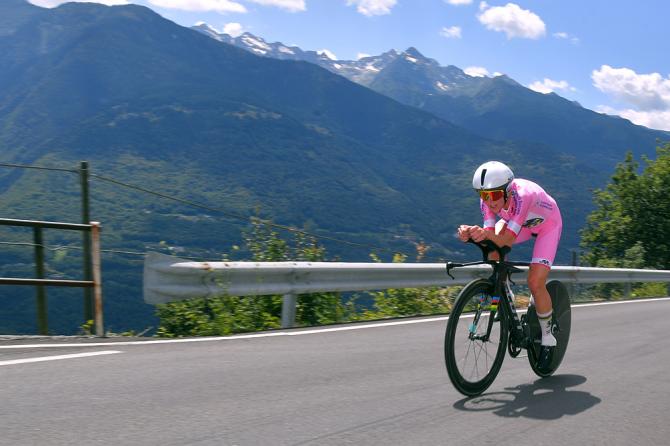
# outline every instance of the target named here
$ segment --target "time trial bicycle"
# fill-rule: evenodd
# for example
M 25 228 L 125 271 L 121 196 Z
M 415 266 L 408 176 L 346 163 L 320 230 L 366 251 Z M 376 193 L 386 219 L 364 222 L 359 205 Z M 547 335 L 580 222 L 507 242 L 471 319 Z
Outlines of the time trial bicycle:
M 447 262 L 447 273 L 451 278 L 451 269 L 472 265 L 489 264 L 494 270 L 490 277 L 473 280 L 462 289 L 455 301 L 447 323 L 444 346 L 446 366 L 450 380 L 458 391 L 467 396 L 475 396 L 484 392 L 493 382 L 499 372 L 507 350 L 514 359 L 525 349 L 532 370 L 540 377 L 547 377 L 553 374 L 560 365 L 568 345 L 571 323 L 570 299 L 566 287 L 558 280 L 550 280 L 547 284 L 553 308 L 552 331 L 557 341 L 548 367 L 542 369 L 538 363 L 541 347 L 541 330 L 532 299 L 526 312 L 519 317 L 515 304 L 512 289 L 511 274 L 523 271 L 518 266 L 530 266 L 529 262 L 515 262 L 504 260 L 512 248 L 506 247 L 501 248 L 488 240 L 479 243 L 469 240 L 482 250 L 483 261 L 464 263 Z M 497 251 L 499 260 L 490 260 L 488 255 Z

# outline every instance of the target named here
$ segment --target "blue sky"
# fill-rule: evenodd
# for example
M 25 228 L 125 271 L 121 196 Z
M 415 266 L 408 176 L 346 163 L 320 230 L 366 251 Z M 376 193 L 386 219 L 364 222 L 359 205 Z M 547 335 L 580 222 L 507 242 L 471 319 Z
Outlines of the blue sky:
M 339 59 L 355 59 L 361 55 L 376 55 L 391 49 L 403 50 L 412 46 L 443 65 L 454 65 L 473 75 L 506 74 L 520 83 L 541 92 L 551 91 L 593 110 L 622 116 L 636 123 L 653 128 L 670 130 L 670 9 L 670 0 L 516 0 L 512 2 L 490 0 L 486 2 L 471 0 L 96 0 L 107 5 L 133 3 L 148 6 L 161 15 L 183 26 L 190 26 L 203 20 L 218 30 L 233 33 L 248 31 L 271 42 L 278 41 L 307 50 L 323 50 Z M 36 5 L 52 7 L 65 2 L 61 0 L 29 0 Z

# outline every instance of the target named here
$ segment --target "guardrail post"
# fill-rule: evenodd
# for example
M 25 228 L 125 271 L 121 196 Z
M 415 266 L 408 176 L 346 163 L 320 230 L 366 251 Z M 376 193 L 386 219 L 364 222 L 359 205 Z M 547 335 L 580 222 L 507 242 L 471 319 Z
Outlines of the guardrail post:
M 573 301 L 576 297 L 576 289 L 575 284 L 571 282 L 571 283 L 568 284 L 568 289 L 569 295 Z M 576 253 L 573 249 L 571 252 L 571 265 L 573 266 L 577 266 L 577 260 Z
M 296 310 L 297 296 L 294 294 L 288 293 L 290 294 L 284 294 L 283 298 L 282 307 L 282 328 L 292 328 L 295 324 Z
M 624 284 L 624 297 L 628 299 L 631 295 L 631 284 L 632 283 L 628 282 Z
M 94 319 L 96 336 L 104 337 L 103 312 L 102 287 L 101 270 L 100 241 L 100 222 L 91 222 L 91 264 L 94 286 Z
M 48 324 L 46 290 L 44 286 L 38 285 L 36 288 L 37 317 L 38 333 L 41 335 L 48 335 Z M 33 230 L 35 250 L 36 279 L 45 279 L 44 252 L 42 227 L 34 227 Z

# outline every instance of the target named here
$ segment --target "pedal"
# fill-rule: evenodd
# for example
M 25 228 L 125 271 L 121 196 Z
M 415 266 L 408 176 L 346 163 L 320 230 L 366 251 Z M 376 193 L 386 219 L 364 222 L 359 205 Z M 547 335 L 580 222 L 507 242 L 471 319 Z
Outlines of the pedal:
M 522 348 L 518 347 L 515 346 L 516 342 L 515 341 L 511 336 L 508 340 L 507 347 L 509 353 L 512 358 L 517 358 L 522 350 Z
M 510 345 L 508 345 L 508 351 L 511 357 L 513 358 L 517 358 L 521 352 L 522 350 L 521 348 L 517 348 L 513 347 L 510 343 Z

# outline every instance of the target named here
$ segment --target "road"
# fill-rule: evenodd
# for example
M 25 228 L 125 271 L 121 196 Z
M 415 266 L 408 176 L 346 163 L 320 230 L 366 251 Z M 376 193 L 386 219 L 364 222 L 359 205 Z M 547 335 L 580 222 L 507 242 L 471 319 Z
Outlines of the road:
M 449 381 L 443 363 L 443 335 L 446 318 L 428 318 L 331 327 L 324 330 L 291 330 L 259 335 L 162 343 L 68 340 L 0 340 L 0 445 L 243 445 L 463 445 L 652 444 L 666 444 L 669 437 L 670 341 L 665 331 L 669 328 L 670 298 L 656 300 L 573 307 L 572 337 L 563 364 L 554 377 L 539 379 L 533 374 L 525 358 L 507 358 L 496 381 L 484 395 L 468 400 L 454 390 Z

